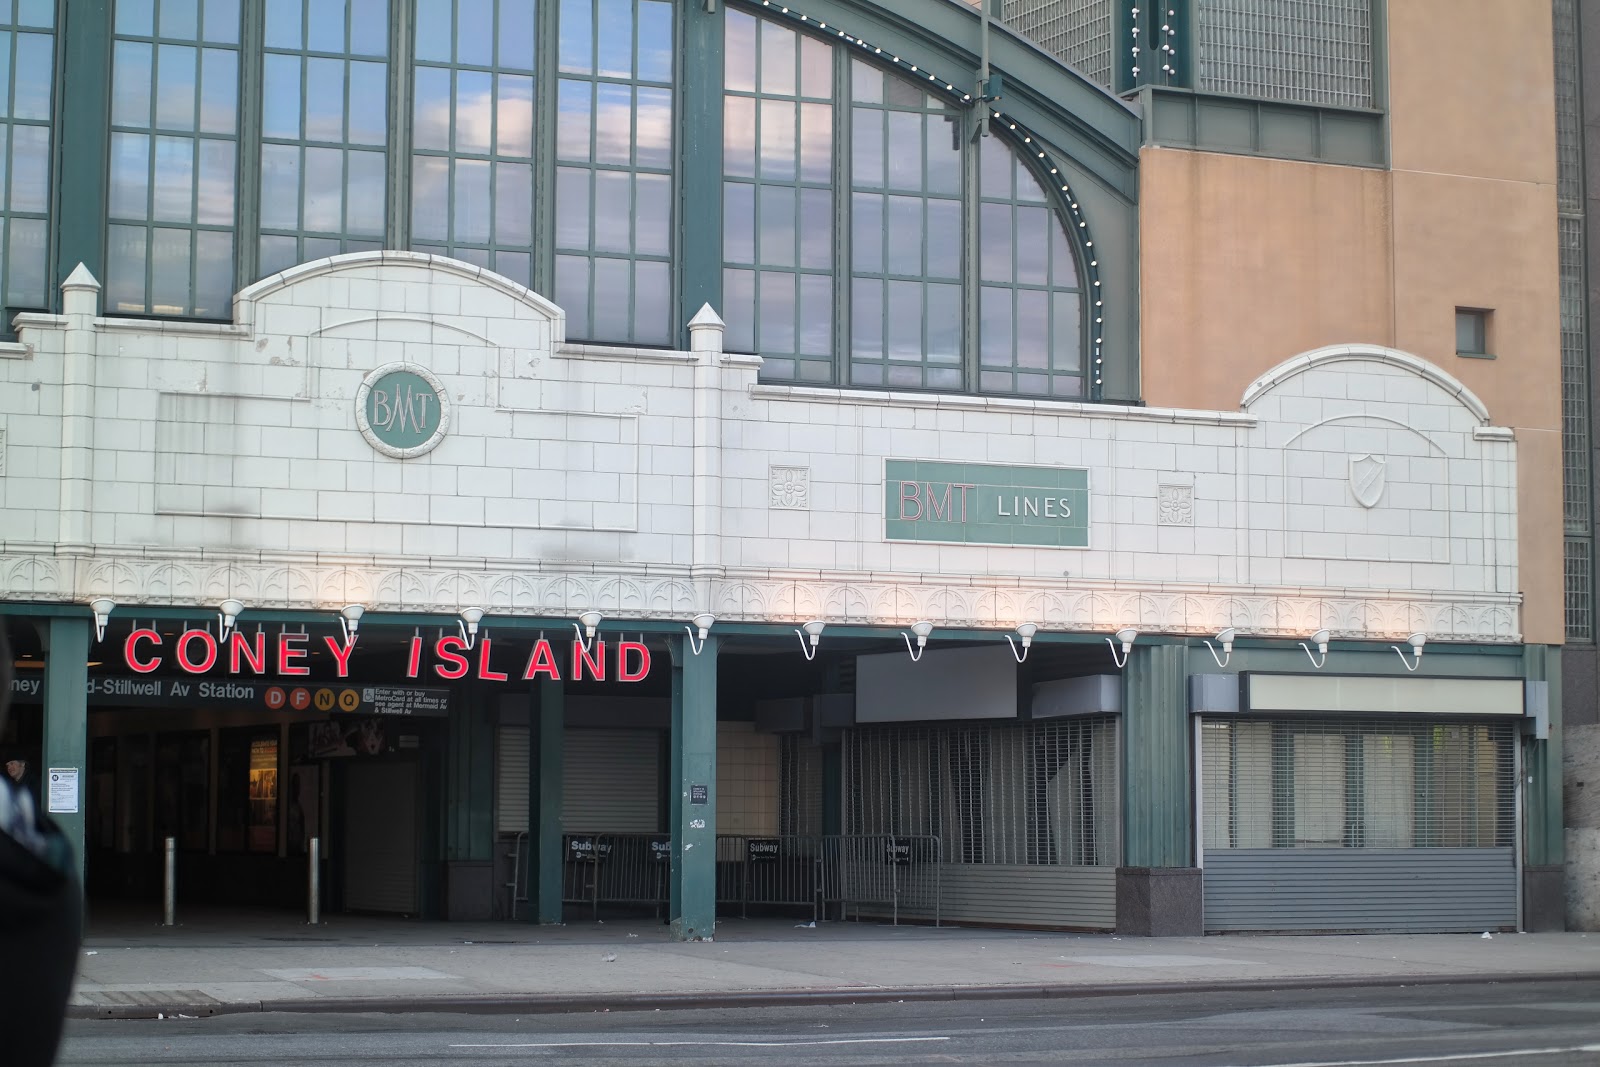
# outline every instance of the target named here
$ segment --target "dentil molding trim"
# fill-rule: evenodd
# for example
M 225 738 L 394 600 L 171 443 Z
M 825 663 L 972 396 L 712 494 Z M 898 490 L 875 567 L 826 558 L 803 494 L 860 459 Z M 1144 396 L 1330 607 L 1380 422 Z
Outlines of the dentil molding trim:
M 1011 627 L 1028 620 L 1051 630 L 1105 631 L 1131 625 L 1150 633 L 1211 634 L 1229 625 L 1254 636 L 1300 636 L 1325 627 L 1341 638 L 1392 639 L 1422 630 L 1431 640 L 1520 643 L 1520 595 L 1315 589 L 861 572 L 788 572 L 730 569 L 702 575 L 678 566 L 600 564 L 547 566 L 502 560 L 380 558 L 256 553 L 234 557 L 91 548 L 79 552 L 46 545 L 30 551 L 14 544 L 0 552 L 0 587 L 9 601 L 82 602 L 108 595 L 120 605 L 211 606 L 232 596 L 257 609 L 330 610 L 360 602 L 370 611 L 450 612 L 476 605 L 493 614 L 570 617 L 593 608 L 613 618 L 681 619 L 706 610 L 727 621 L 786 622 L 814 618 L 859 625 L 900 625 L 923 618 L 945 627 Z

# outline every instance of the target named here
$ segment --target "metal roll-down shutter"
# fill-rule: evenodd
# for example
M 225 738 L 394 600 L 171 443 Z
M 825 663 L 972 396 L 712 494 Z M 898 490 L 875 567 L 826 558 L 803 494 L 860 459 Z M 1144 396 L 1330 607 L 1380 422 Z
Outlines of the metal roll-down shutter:
M 1517 884 L 1515 840 L 1515 734 L 1506 722 L 1206 719 L 1201 730 L 1201 791 L 1205 930 L 1268 930 L 1456 931 L 1516 928 Z

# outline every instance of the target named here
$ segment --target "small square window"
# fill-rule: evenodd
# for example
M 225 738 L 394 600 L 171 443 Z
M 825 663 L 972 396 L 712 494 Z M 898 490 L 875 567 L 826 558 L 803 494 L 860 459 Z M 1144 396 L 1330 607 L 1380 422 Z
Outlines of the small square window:
M 1458 355 L 1483 358 L 1492 358 L 1489 352 L 1488 341 L 1490 311 L 1481 309 L 1457 308 L 1455 313 L 1456 331 L 1456 350 Z

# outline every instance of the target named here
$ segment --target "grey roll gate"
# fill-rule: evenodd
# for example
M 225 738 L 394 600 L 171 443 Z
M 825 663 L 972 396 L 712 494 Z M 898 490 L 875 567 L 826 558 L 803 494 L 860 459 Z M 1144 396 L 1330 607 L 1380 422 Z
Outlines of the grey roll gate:
M 350 911 L 418 914 L 417 790 L 419 766 L 414 762 L 391 761 L 351 762 L 346 770 L 343 848 L 344 873 L 344 907 Z
M 1509 722 L 1205 719 L 1201 728 L 1201 794 L 1205 929 L 1209 932 L 1247 930 L 1444 932 L 1516 928 L 1518 896 L 1515 828 L 1515 730 Z
M 651 833 L 660 829 L 660 783 L 662 734 L 657 730 L 584 728 L 568 727 L 564 733 L 562 824 L 567 833 L 627 832 L 632 833 Z

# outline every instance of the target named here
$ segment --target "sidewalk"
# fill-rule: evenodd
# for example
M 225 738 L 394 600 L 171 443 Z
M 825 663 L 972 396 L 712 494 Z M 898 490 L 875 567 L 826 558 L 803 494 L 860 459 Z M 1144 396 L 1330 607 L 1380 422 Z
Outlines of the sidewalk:
M 1110 935 L 833 923 L 798 928 L 793 920 L 724 919 L 713 943 L 675 944 L 658 921 L 626 920 L 541 927 L 525 923 L 428 923 L 340 916 L 311 928 L 289 913 L 227 913 L 189 915 L 178 928 L 162 928 L 145 916 L 90 921 L 70 1014 L 78 1019 L 262 1011 L 410 1011 L 531 1012 L 992 997 L 1042 997 L 1259 986 L 1272 988 L 1554 978 L 1600 978 L 1600 934 L 1241 936 L 1148 939 Z

